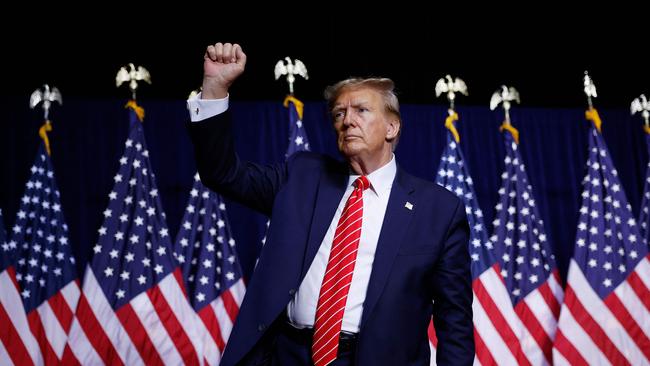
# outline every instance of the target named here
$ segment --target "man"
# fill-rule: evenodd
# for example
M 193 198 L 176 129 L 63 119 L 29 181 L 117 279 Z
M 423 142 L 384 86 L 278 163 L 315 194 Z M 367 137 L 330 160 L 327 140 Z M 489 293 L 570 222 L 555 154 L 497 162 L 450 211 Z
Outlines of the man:
M 429 365 L 428 324 L 433 314 L 438 339 L 437 364 L 471 365 L 474 355 L 470 261 L 468 254 L 468 228 L 463 205 L 455 196 L 435 184 L 410 176 L 397 166 L 393 153 L 401 128 L 399 105 L 390 79 L 351 79 L 340 82 L 326 90 L 339 148 L 345 163 L 313 153 L 296 153 L 285 163 L 273 167 L 240 162 L 235 153 L 227 104 L 229 87 L 244 70 L 247 58 L 238 44 L 218 43 L 208 47 L 205 55 L 202 95 L 188 102 L 192 120 L 189 127 L 202 182 L 221 194 L 273 217 L 266 240 L 220 365 Z

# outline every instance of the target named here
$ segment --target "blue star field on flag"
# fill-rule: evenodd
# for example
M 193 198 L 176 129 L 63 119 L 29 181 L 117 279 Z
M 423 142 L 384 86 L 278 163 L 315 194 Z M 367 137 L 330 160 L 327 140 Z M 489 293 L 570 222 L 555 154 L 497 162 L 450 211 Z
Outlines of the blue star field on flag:
M 292 100 L 284 103 L 288 103 L 289 115 L 289 142 L 285 158 L 289 157 L 294 153 L 298 151 L 310 151 L 309 142 L 305 130 L 303 126 L 302 117 L 298 110 L 302 110 L 303 106 L 301 102 L 294 98 Z M 300 102 L 299 106 L 295 105 Z
M 495 218 L 493 222 L 494 230 L 490 239 L 494 246 L 494 252 L 500 264 L 501 274 L 504 279 L 513 304 L 515 304 L 546 281 L 556 267 L 554 256 L 546 235 L 539 212 L 518 146 L 510 132 L 506 130 L 504 136 L 506 149 L 505 170 L 502 175 L 502 185 L 499 190 L 499 200 L 496 206 Z
M 11 240 L 7 243 L 9 250 L 15 250 L 16 275 L 21 291 L 21 295 L 26 312 L 29 313 L 55 294 L 72 280 L 76 279 L 75 257 L 73 257 L 68 236 L 68 227 L 65 221 L 61 205 L 60 194 L 56 183 L 52 161 L 46 150 L 44 143 L 41 143 L 34 162 L 30 170 L 31 174 L 26 184 L 26 188 L 13 226 Z
M 134 112 L 130 110 L 130 132 L 125 144 L 124 154 L 119 160 L 120 165 L 118 173 L 114 177 L 114 186 L 109 195 L 108 208 L 103 212 L 104 221 L 98 231 L 99 237 L 93 248 L 94 255 L 91 266 L 110 304 L 116 310 L 142 292 L 152 287 L 174 270 L 175 264 L 172 255 L 172 244 L 155 180 L 155 176 L 151 167 L 142 124 Z
M 460 198 L 464 204 L 470 228 L 470 254 L 472 262 L 472 274 L 474 278 L 478 277 L 481 273 L 493 265 L 495 261 L 492 244 L 488 239 L 488 235 L 483 220 L 483 213 L 479 207 L 469 170 L 466 163 L 459 145 L 455 140 L 451 132 L 447 132 L 447 144 L 441 158 L 437 176 L 436 183 L 444 187 Z
M 628 277 L 635 267 L 648 253 L 648 248 L 641 236 L 613 162 L 602 135 L 592 125 L 589 134 L 589 146 L 588 171 L 583 181 L 582 202 L 576 238 L 576 244 L 573 258 L 583 272 L 590 285 L 600 297 L 604 298 L 623 281 Z
M 189 200 L 176 241 L 174 255 L 182 270 L 191 303 L 195 311 L 199 311 L 218 297 L 242 277 L 242 273 L 235 249 L 235 241 L 232 236 L 226 213 L 225 205 L 220 196 L 203 186 L 197 173 L 195 177 Z

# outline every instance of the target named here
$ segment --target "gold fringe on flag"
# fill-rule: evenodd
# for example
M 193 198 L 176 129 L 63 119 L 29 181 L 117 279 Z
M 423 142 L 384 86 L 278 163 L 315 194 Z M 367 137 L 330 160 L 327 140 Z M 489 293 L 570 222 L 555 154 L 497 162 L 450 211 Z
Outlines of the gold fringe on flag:
M 453 112 L 446 118 L 445 123 L 445 127 L 450 130 L 456 142 L 459 143 L 460 139 L 459 134 L 453 122 L 458 120 L 459 118 L 458 114 L 455 112 Z
M 137 104 L 135 100 L 129 100 L 125 106 L 125 108 L 131 108 L 136 114 L 136 115 L 141 123 L 144 119 L 145 113 L 144 109 Z
M 39 128 L 39 135 L 44 142 L 46 150 L 48 155 L 51 156 L 51 152 L 49 140 L 47 135 L 47 131 L 48 132 L 52 131 L 52 127 L 50 121 L 46 120 L 43 125 Z
M 504 129 L 511 133 L 512 136 L 517 145 L 519 144 L 519 133 L 517 129 L 513 127 L 510 123 L 506 122 L 503 122 L 499 129 L 502 133 Z
M 302 120 L 303 118 L 303 110 L 304 106 L 303 102 L 302 102 L 293 96 L 288 94 L 284 100 L 283 105 L 285 108 L 288 107 L 289 102 L 293 102 L 296 108 L 298 115 L 299 119 Z
M 596 109 L 592 107 L 593 108 L 591 108 L 585 112 L 586 119 L 592 121 L 594 124 L 599 133 L 601 133 L 601 128 L 602 122 L 598 113 Z

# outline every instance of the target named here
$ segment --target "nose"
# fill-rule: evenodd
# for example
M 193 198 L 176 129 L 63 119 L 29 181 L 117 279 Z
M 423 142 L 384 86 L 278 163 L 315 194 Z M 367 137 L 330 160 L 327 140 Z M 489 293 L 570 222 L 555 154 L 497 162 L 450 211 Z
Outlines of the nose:
M 353 124 L 354 123 L 352 109 L 350 108 L 349 107 L 345 114 L 343 120 L 343 125 L 345 126 L 349 126 Z

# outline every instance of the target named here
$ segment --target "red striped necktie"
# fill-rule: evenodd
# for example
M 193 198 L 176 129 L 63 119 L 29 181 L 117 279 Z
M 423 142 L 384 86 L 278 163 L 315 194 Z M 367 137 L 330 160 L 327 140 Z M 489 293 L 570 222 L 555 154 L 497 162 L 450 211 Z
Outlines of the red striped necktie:
M 353 274 L 361 233 L 363 213 L 363 191 L 369 187 L 369 182 L 365 176 L 361 176 L 354 181 L 354 189 L 347 201 L 345 207 L 337 225 L 323 281 L 321 286 L 316 314 L 312 347 L 312 358 L 315 366 L 323 366 L 327 365 L 336 359 L 339 343 L 339 339 L 346 302 Z

